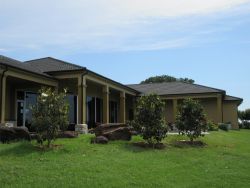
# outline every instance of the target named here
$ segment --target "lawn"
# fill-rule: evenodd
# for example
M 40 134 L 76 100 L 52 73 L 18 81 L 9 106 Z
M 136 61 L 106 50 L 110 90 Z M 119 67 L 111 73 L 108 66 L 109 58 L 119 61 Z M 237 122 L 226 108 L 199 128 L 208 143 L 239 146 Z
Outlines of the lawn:
M 0 187 L 82 187 L 170 187 L 237 187 L 241 188 L 246 187 L 250 187 L 250 130 L 240 130 L 242 131 L 218 132 L 214 132 L 201 139 L 208 145 L 202 148 L 186 147 L 182 148 L 173 146 L 174 140 L 183 139 L 183 136 L 170 136 L 164 140 L 169 146 L 163 150 L 142 149 L 134 146 L 130 143 L 141 139 L 135 136 L 131 142 L 112 142 L 107 145 L 94 145 L 90 144 L 91 135 L 83 135 L 76 139 L 58 139 L 55 144 L 63 144 L 62 148 L 44 152 L 40 151 L 34 147 L 34 143 L 23 142 L 7 144 L 0 144 Z

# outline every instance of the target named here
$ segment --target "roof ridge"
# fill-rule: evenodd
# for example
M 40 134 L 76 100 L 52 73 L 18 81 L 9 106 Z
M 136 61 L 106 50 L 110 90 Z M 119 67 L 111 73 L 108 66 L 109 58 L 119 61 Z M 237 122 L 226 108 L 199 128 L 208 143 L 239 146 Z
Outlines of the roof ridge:
M 14 61 L 18 63 L 23 63 L 23 62 L 9 57 L 2 55 L 0 55 L 0 58 L 5 59 L 12 61 Z
M 0 55 L 0 61 L 1 61 L 2 58 L 3 62 L 2 63 L 0 62 L 0 64 L 6 65 L 12 67 L 17 68 L 15 69 L 19 69 L 30 72 L 37 74 L 39 74 L 47 77 L 51 77 L 51 76 L 43 72 L 37 68 L 34 71 L 34 67 L 29 64 L 26 64 L 22 61 L 17 60 L 6 56 Z M 5 60 L 7 63 L 4 62 Z
M 207 88 L 217 90 L 222 92 L 226 94 L 226 91 L 224 90 L 212 87 L 202 85 L 194 83 L 182 82 L 183 83 L 191 85 L 194 85 Z
M 171 82 L 165 82 L 153 83 L 149 83 L 135 84 L 129 84 L 130 86 L 135 85 L 145 85 L 154 84 L 152 85 L 157 84 L 173 83 L 180 83 L 184 84 L 197 86 L 206 88 L 216 90 L 221 92 L 226 93 L 226 91 L 221 89 L 211 87 L 199 84 L 194 83 L 190 83 L 182 81 L 175 81 Z
M 47 59 L 51 59 L 58 62 L 66 64 L 80 68 L 87 68 L 76 64 L 75 64 L 62 60 L 56 58 L 50 57 L 42 57 L 44 58 L 40 58 L 31 60 L 25 61 L 25 63 L 34 62 L 39 61 L 37 60 Z
M 53 60 L 61 62 L 67 64 L 79 67 L 80 68 L 86 68 L 79 65 L 75 64 L 62 60 L 51 57 L 46 57 L 49 58 Z

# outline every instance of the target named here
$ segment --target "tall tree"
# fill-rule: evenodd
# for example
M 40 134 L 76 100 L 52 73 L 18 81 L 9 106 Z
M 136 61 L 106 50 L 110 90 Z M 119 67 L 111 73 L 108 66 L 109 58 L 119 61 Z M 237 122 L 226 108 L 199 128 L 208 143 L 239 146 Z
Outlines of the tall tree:
M 176 78 L 172 76 L 166 75 L 162 75 L 160 76 L 156 76 L 150 77 L 145 80 L 141 82 L 141 84 L 154 83 L 172 82 L 173 82 L 179 81 L 188 83 L 192 83 L 196 82 L 192 79 L 186 78 Z

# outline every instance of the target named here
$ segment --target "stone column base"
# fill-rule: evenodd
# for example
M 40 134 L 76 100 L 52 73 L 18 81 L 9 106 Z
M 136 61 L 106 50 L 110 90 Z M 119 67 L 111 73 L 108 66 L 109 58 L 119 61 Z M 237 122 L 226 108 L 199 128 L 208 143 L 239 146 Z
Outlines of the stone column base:
M 75 127 L 75 131 L 79 133 L 80 134 L 87 134 L 88 132 L 88 125 L 86 124 L 76 124 Z

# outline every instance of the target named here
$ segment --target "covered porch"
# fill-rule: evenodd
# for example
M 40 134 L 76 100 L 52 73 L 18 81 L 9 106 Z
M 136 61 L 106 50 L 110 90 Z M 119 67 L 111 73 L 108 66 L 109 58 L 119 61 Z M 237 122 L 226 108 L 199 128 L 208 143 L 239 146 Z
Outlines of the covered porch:
M 88 126 L 88 130 L 94 128 L 100 124 L 115 123 L 124 123 L 128 120 L 132 120 L 134 113 L 134 106 L 135 94 L 125 89 L 114 84 L 103 80 L 92 75 L 71 75 L 65 76 L 64 74 L 63 78 L 59 76 L 59 91 L 64 88 L 68 88 L 68 93 L 74 100 L 70 102 L 70 123 L 72 126 L 78 124 L 84 124 Z
M 1 124 L 7 124 L 10 126 L 25 126 L 31 129 L 31 106 L 35 104 L 38 90 L 43 86 L 47 86 L 57 88 L 57 83 L 55 80 L 44 77 L 38 75 L 34 75 L 26 72 L 22 72 L 14 70 L 8 69 L 0 74 L 1 78 L 1 85 L 0 83 L 1 89 L 0 99 L 1 105 Z

